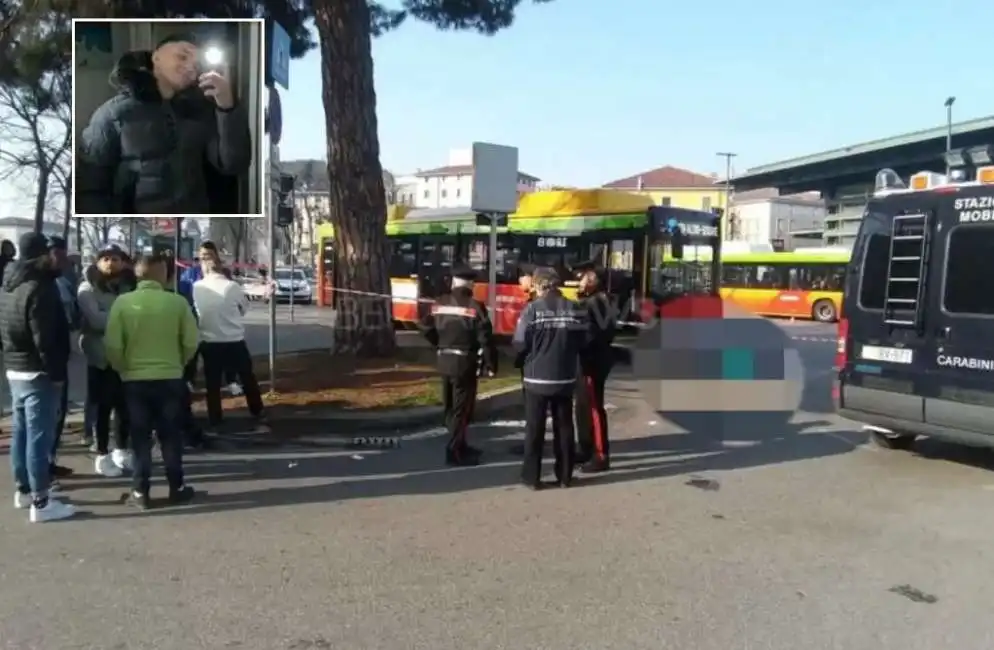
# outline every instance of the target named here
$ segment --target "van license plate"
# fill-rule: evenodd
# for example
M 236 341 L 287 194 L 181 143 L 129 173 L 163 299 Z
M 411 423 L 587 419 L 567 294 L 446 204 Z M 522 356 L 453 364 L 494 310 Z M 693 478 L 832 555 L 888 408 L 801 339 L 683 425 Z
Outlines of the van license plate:
M 911 364 L 913 359 L 913 350 L 909 349 L 877 346 L 863 346 L 860 355 L 862 359 L 894 363 L 907 364 Z

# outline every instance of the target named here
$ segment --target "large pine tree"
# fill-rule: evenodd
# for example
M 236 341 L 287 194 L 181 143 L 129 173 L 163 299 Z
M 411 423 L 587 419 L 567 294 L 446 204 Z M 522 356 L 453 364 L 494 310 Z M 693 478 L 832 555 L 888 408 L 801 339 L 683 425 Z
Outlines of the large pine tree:
M 319 45 L 322 61 L 322 94 L 326 117 L 328 176 L 331 181 L 331 221 L 335 227 L 337 284 L 342 289 L 356 293 L 336 293 L 337 315 L 335 342 L 337 350 L 371 356 L 391 354 L 396 344 L 392 328 L 387 243 L 385 235 L 386 206 L 378 138 L 371 38 L 400 26 L 407 18 L 427 22 L 442 29 L 473 30 L 490 35 L 510 26 L 521 0 L 397 0 L 395 9 L 370 0 L 214 0 L 210 2 L 186 0 L 0 0 L 0 56 L 13 63 L 0 65 L 0 83 L 17 83 L 47 66 L 63 65 L 69 51 L 61 46 L 68 43 L 64 20 L 52 21 L 52 16 L 161 18 L 166 17 L 263 17 L 280 23 L 292 37 L 291 55 L 297 57 Z M 313 18 L 320 43 L 314 43 L 307 25 Z M 17 35 L 34 34 L 31 40 Z

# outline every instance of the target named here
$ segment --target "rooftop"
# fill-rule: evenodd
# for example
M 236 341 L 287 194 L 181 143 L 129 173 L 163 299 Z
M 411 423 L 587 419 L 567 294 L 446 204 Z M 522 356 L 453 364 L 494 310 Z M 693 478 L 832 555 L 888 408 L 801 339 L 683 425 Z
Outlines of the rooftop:
M 418 170 L 413 176 L 424 178 L 429 177 L 469 175 L 473 174 L 474 168 L 472 165 L 447 165 L 441 167 L 425 170 Z M 519 179 L 535 182 L 537 182 L 541 179 L 532 175 L 519 171 Z
M 603 188 L 616 189 L 673 189 L 711 187 L 715 185 L 718 179 L 715 175 L 704 175 L 685 169 L 667 165 L 603 184 Z

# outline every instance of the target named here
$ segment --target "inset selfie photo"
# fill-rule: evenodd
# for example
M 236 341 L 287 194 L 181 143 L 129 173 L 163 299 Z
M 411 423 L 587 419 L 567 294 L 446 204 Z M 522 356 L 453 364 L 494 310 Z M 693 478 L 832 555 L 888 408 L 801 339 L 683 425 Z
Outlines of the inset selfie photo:
M 73 20 L 73 212 L 79 217 L 111 215 L 240 216 L 263 216 L 263 106 L 264 28 L 262 19 L 232 20 Z

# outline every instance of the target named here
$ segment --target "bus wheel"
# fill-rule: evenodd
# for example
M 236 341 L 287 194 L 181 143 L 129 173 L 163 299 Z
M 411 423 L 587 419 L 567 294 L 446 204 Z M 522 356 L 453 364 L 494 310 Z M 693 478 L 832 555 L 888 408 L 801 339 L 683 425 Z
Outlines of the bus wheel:
M 916 440 L 917 436 L 909 434 L 887 433 L 869 430 L 871 441 L 878 447 L 889 450 L 899 450 L 904 451 L 910 449 Z
M 815 302 L 812 309 L 812 318 L 816 321 L 824 323 L 834 323 L 837 319 L 837 312 L 834 303 L 830 300 L 823 299 Z

